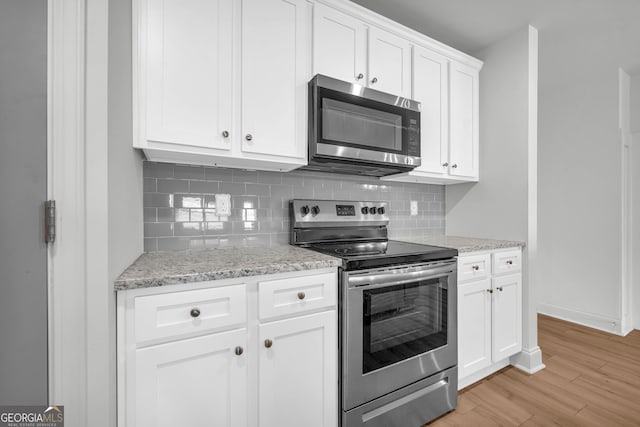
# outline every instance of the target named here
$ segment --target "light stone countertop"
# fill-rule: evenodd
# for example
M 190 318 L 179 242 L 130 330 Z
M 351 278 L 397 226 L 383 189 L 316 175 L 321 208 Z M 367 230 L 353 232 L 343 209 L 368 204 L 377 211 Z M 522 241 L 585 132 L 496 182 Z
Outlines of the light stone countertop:
M 457 249 L 459 253 L 475 252 L 480 251 L 500 249 L 504 248 L 519 247 L 523 248 L 526 246 L 525 242 L 517 241 L 497 240 L 493 239 L 475 238 L 456 236 L 432 236 L 434 237 L 400 238 L 395 240 L 405 241 L 415 243 L 446 247 Z
M 114 283 L 114 289 L 117 291 L 223 279 L 289 272 L 336 267 L 340 265 L 342 260 L 309 250 L 288 245 L 270 247 L 232 247 L 220 249 L 208 249 L 170 252 L 154 252 L 142 254 L 130 267 L 126 269 Z

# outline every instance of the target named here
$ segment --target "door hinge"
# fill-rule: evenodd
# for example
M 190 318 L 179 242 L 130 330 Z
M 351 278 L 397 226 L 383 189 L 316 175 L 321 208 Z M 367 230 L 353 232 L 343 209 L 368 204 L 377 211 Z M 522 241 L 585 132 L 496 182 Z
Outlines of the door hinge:
M 55 241 L 56 231 L 56 225 L 55 221 L 56 217 L 56 209 L 54 200 L 50 200 L 45 202 L 45 243 L 52 243 Z

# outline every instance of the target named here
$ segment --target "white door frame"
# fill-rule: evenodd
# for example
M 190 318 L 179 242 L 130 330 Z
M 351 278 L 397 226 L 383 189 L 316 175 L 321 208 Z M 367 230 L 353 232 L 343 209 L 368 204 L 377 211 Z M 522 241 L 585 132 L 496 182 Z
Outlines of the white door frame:
M 49 247 L 48 256 L 49 403 L 65 405 L 65 420 L 69 426 L 89 425 L 87 410 L 87 342 L 86 281 L 85 147 L 85 0 L 48 0 L 48 84 L 47 187 L 48 198 L 56 200 L 57 208 L 57 240 Z

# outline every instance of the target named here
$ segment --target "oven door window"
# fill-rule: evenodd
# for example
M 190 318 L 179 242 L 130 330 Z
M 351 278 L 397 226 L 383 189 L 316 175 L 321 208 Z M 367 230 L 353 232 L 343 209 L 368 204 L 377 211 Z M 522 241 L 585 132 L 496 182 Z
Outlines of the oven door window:
M 363 374 L 367 373 L 438 348 L 447 344 L 447 277 L 442 277 L 406 284 L 363 291 Z

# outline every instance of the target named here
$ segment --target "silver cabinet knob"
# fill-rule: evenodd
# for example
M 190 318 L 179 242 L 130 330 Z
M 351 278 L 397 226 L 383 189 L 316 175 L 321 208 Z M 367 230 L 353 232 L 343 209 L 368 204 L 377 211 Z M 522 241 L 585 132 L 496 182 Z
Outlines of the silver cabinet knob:
M 271 348 L 273 344 L 273 341 L 270 339 L 265 339 L 264 344 L 265 347 L 267 348 Z
M 246 140 L 248 141 L 252 141 L 253 137 L 251 134 L 247 134 L 245 137 Z
M 446 162 L 442 164 L 443 167 L 447 167 L 450 165 L 448 164 L 450 163 Z
M 235 354 L 238 356 L 242 355 L 244 351 L 243 347 L 239 346 L 238 345 L 235 349 Z
M 364 77 L 363 73 L 359 73 L 356 77 L 356 80 L 360 80 L 364 78 Z
M 458 166 L 457 164 L 454 164 L 450 167 L 455 168 L 459 167 Z
M 508 260 L 506 261 L 507 265 L 512 265 L 513 263 L 513 261 L 512 260 Z
M 491 294 L 494 292 L 493 289 L 487 289 L 486 291 Z
M 473 265 L 472 268 L 473 270 L 477 271 L 479 270 L 479 266 L 477 265 Z
M 298 292 L 297 297 L 299 298 L 297 299 L 303 300 L 305 298 L 306 294 L 303 292 Z
M 222 136 L 225 138 L 228 138 L 230 134 L 229 133 L 227 130 L 225 130 L 222 132 Z
M 190 316 L 194 318 L 195 318 L 199 317 L 201 313 L 199 309 L 197 308 L 193 308 L 190 312 Z
M 378 82 L 378 81 L 377 77 L 374 77 L 371 81 L 372 84 L 374 84 Z
M 503 287 L 497 287 L 496 289 L 501 292 L 503 291 Z

